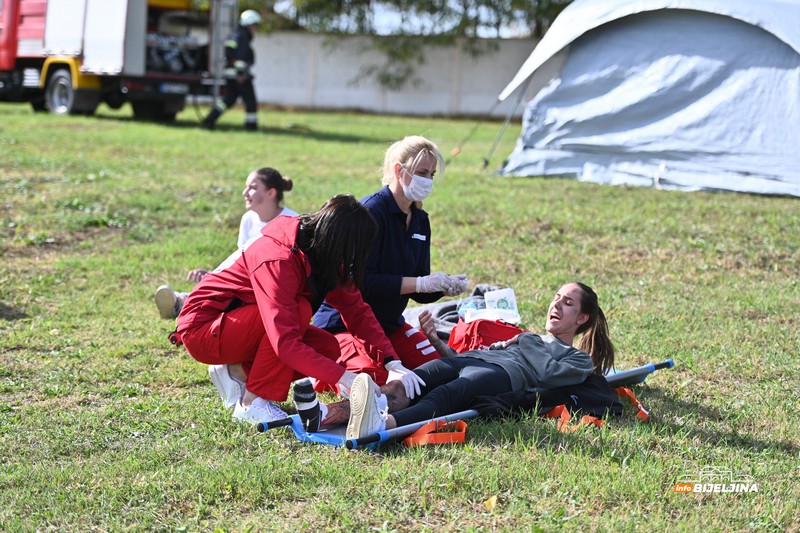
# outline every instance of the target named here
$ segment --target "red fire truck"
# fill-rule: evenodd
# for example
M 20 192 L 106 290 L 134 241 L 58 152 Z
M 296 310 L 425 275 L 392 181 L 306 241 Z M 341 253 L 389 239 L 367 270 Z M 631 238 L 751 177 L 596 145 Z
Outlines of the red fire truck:
M 237 0 L 211 0 L 209 10 L 194 10 L 192 0 L 0 0 L 0 100 L 30 102 L 35 110 L 61 114 L 92 114 L 101 102 L 115 109 L 130 101 L 136 118 L 171 122 L 184 107 L 188 95 L 216 95 L 221 84 L 224 65 L 224 39 L 237 27 Z

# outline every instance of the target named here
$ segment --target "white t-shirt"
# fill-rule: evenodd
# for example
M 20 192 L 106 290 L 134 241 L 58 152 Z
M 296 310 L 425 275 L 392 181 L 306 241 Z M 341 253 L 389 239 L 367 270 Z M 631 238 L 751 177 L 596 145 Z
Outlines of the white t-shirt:
M 235 262 L 242 253 L 256 238 L 261 237 L 261 231 L 268 223 L 261 220 L 257 214 L 253 210 L 249 210 L 242 215 L 240 225 L 237 246 L 237 250 L 235 251 L 219 265 L 214 269 L 214 273 L 220 271 L 226 268 Z M 278 216 L 300 216 L 294 210 L 284 207 Z
M 237 247 L 244 250 L 254 238 L 261 236 L 261 230 L 269 223 L 263 221 L 259 218 L 258 214 L 251 210 L 249 210 L 242 215 L 240 224 Z M 284 207 L 278 216 L 300 216 L 294 210 Z

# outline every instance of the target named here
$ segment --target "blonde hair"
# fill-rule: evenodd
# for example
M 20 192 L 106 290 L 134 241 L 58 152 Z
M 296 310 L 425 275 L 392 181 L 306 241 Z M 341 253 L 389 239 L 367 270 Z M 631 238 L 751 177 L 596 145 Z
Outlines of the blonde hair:
M 384 158 L 382 184 L 389 185 L 394 178 L 394 167 L 395 163 L 399 163 L 410 169 L 424 156 L 429 155 L 436 159 L 440 177 L 444 175 L 445 169 L 445 161 L 436 144 L 424 137 L 423 136 L 408 136 L 394 143 L 387 150 Z

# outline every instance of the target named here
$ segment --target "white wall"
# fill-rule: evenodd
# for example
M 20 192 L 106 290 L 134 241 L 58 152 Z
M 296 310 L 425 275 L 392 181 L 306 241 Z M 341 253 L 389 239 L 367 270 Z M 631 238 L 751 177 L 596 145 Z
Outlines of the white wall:
M 489 40 L 497 45 L 497 50 L 473 58 L 459 46 L 444 47 L 432 46 L 425 53 L 426 63 L 417 66 L 415 76 L 423 81 L 417 88 L 410 84 L 399 91 L 386 90 L 371 79 L 352 83 L 359 75 L 362 65 L 382 64 L 385 60 L 381 54 L 373 51 L 363 52 L 370 47 L 370 37 L 330 38 L 320 35 L 297 32 L 276 32 L 268 35 L 256 34 L 253 45 L 256 53 L 255 87 L 259 103 L 325 109 L 356 109 L 375 113 L 419 115 L 489 115 L 504 117 L 516 103 L 516 94 L 493 109 L 497 96 L 531 52 L 536 41 L 529 39 Z M 532 86 L 526 93 L 525 102 L 536 92 Z M 524 108 L 521 104 L 514 114 L 519 116 Z

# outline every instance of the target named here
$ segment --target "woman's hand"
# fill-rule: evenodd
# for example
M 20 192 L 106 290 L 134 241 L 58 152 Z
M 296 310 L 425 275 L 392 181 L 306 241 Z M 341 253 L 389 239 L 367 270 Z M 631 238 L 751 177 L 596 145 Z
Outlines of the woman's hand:
M 437 341 L 441 342 L 438 336 L 433 319 L 432 315 L 429 310 L 425 310 L 420 313 L 419 317 L 420 329 L 426 336 L 433 345 Z
M 441 272 L 437 272 L 426 276 L 417 277 L 415 281 L 415 292 L 420 293 L 429 293 L 442 292 L 447 296 L 455 296 L 466 291 L 469 281 L 466 274 L 459 274 L 451 275 Z
M 351 389 L 354 381 L 356 377 L 355 373 L 345 370 L 342 376 L 337 383 L 338 387 L 338 394 L 343 398 L 349 398 Z
M 202 269 L 193 269 L 188 272 L 187 276 L 187 280 L 190 281 L 197 282 L 201 281 L 204 276 L 210 271 Z
M 389 373 L 387 382 L 399 381 L 404 385 L 406 395 L 410 400 L 421 394 L 421 387 L 425 387 L 425 382 L 415 373 L 402 365 L 401 361 L 395 360 L 385 363 L 385 367 Z
M 416 277 L 416 293 L 425 293 L 446 292 L 450 290 L 453 283 L 448 275 L 442 272 L 438 272 L 425 276 Z
M 513 344 L 518 343 L 519 333 L 508 340 L 496 342 L 489 346 L 489 350 L 502 350 Z
M 446 296 L 455 296 L 462 293 L 466 291 L 469 281 L 466 274 L 457 274 L 449 276 L 450 285 L 449 289 L 444 291 Z
M 432 315 L 429 310 L 424 310 L 419 314 L 420 329 L 425 335 L 440 355 L 442 357 L 449 357 L 457 354 L 456 352 L 439 338 Z

